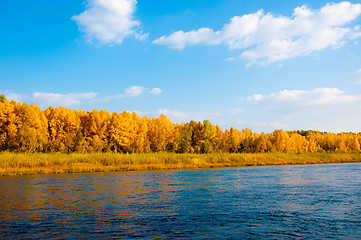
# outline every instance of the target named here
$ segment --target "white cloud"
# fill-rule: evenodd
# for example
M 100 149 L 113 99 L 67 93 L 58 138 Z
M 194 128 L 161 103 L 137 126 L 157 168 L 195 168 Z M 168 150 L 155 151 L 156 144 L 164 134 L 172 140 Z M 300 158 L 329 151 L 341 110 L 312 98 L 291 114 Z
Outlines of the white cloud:
M 64 106 L 68 107 L 70 106 L 79 105 L 85 100 L 92 100 L 96 98 L 98 94 L 93 92 L 87 93 L 76 93 L 64 94 L 54 93 L 34 92 L 32 98 L 35 103 L 43 107 L 53 106 Z
M 151 94 L 156 95 L 160 94 L 162 91 L 161 89 L 157 87 L 152 89 L 149 92 L 148 88 L 140 86 L 130 86 L 132 87 L 127 88 L 124 94 L 116 95 L 120 98 L 127 97 L 135 97 L 145 93 L 146 92 Z
M 150 92 L 151 94 L 156 95 L 160 94 L 162 91 L 161 89 L 156 87 L 157 88 L 153 88 Z
M 46 108 L 50 106 L 56 107 L 59 106 L 66 106 L 64 107 L 77 106 L 89 102 L 100 102 L 104 103 L 112 100 L 124 98 L 131 98 L 139 96 L 145 93 L 156 95 L 161 93 L 163 91 L 159 88 L 154 88 L 148 91 L 148 88 L 140 86 L 131 86 L 125 90 L 122 94 L 100 97 L 98 93 L 93 92 L 85 93 L 75 93 L 63 94 L 59 93 L 39 92 L 34 92 L 31 97 L 23 94 L 14 93 L 9 90 L 4 91 L 0 89 L 0 94 L 4 94 L 7 99 L 11 101 L 12 100 L 19 102 L 35 103 L 36 104 L 43 108 L 44 107 Z
M 128 88 L 127 88 L 124 93 L 121 94 L 104 97 L 99 101 L 106 102 L 116 99 L 127 98 L 132 97 L 136 97 L 143 94 L 149 89 L 141 86 L 132 86 Z M 147 92 L 154 95 L 160 94 L 163 91 L 159 88 L 154 88 L 151 90 Z
M 7 100 L 11 101 L 13 100 L 17 102 L 24 102 L 26 98 L 27 100 L 27 95 L 25 95 L 14 93 L 8 90 L 2 91 L 4 90 L 0 90 L 0 94 L 3 94 Z
M 144 34 L 140 28 L 141 22 L 132 18 L 135 11 L 137 0 L 88 0 L 85 11 L 78 15 L 72 17 L 71 19 L 77 22 L 83 32 L 84 31 L 89 41 L 97 40 L 103 44 L 121 44 L 126 37 L 134 36 L 137 40 L 143 40 L 148 37 L 148 34 Z
M 189 119 L 189 118 L 191 115 L 190 113 L 178 111 L 177 110 L 163 109 L 159 109 L 156 111 L 160 116 L 160 114 L 164 114 L 166 116 L 170 118 L 177 119 L 183 121 Z
M 250 116 L 249 122 L 277 122 L 287 125 L 287 130 L 304 129 L 313 129 L 323 131 L 331 131 L 336 132 L 347 131 L 360 132 L 361 128 L 359 123 L 361 118 L 361 95 L 354 95 L 348 94 L 337 88 L 317 88 L 310 90 L 283 90 L 278 92 L 266 94 L 257 94 L 247 97 L 243 104 L 252 103 L 248 108 L 248 116 Z M 253 125 L 257 129 L 270 129 L 266 127 Z
M 146 88 L 139 86 L 134 86 L 127 88 L 125 92 L 124 97 L 134 97 L 142 94 Z
M 215 33 L 212 29 L 206 28 L 202 28 L 196 31 L 184 32 L 181 30 L 174 33 L 167 37 L 163 36 L 153 41 L 153 43 L 163 45 L 169 45 L 171 48 L 181 50 L 183 49 L 188 45 L 202 44 L 201 43 L 208 45 L 214 44 L 218 44 L 222 41 L 219 41 L 221 40 L 216 38 L 217 33 Z
M 333 104 L 337 104 L 354 103 L 361 100 L 361 95 L 347 95 L 341 90 L 337 88 L 316 88 L 310 91 L 300 90 L 287 90 L 287 89 L 274 93 L 262 95 L 263 94 L 255 94 L 246 98 L 248 102 L 249 101 L 256 103 L 267 102 L 267 104 L 280 103 L 284 103 L 296 105 L 312 105 Z
M 352 4 L 349 2 L 343 2 L 339 3 L 330 3 L 318 10 L 313 10 L 304 5 L 295 9 L 292 17 L 278 16 L 274 16 L 270 13 L 266 14 L 261 10 L 256 13 L 233 17 L 229 23 L 224 25 L 222 29 L 218 31 L 208 28 L 202 28 L 188 32 L 178 31 L 168 36 L 163 36 L 153 41 L 154 44 L 167 45 L 174 49 L 181 50 L 188 46 L 197 44 L 212 45 L 224 44 L 231 50 L 238 50 L 242 51 L 240 58 L 246 59 L 251 63 L 267 64 L 309 54 L 329 47 L 337 48 L 343 45 L 348 41 L 360 36 L 360 31 L 359 27 L 349 28 L 344 26 L 358 17 L 361 13 L 361 4 Z M 233 60 L 237 58 L 232 57 L 227 60 Z
M 9 101 L 13 100 L 17 102 L 22 102 L 33 103 L 43 108 L 46 108 L 50 106 L 54 107 L 61 106 L 68 107 L 75 106 L 79 106 L 86 103 L 91 102 L 99 102 L 103 103 L 118 99 L 127 98 L 131 98 L 139 96 L 145 93 L 156 95 L 161 93 L 163 91 L 159 88 L 154 88 L 150 90 L 147 88 L 140 86 L 131 86 L 125 90 L 122 94 L 100 97 L 98 93 L 93 92 L 85 93 L 75 93 L 63 94 L 59 93 L 39 92 L 34 92 L 30 98 L 27 95 L 15 93 L 9 90 L 4 91 L 0 89 L 0 94 L 4 94 Z

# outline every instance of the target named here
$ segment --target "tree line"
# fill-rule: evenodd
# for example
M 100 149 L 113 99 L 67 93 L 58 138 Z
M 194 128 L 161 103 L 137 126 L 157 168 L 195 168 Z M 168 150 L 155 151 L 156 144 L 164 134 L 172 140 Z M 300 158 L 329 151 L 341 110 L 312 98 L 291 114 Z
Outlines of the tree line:
M 90 112 L 81 110 L 71 110 L 64 107 L 50 107 L 43 111 L 37 105 L 9 101 L 2 95 L 0 95 L 0 151 L 21 152 L 54 152 L 69 153 L 73 152 L 86 153 L 101 152 L 134 153 L 168 152 L 183 153 L 212 153 L 216 152 L 229 153 L 250 153 L 273 152 L 295 153 L 314 152 L 360 152 L 361 133 L 335 133 L 315 131 L 290 131 L 276 130 L 270 134 L 252 132 L 248 128 L 240 130 L 233 128 L 222 130 L 219 126 L 211 124 L 208 120 L 202 122 L 192 121 L 180 124 L 171 122 L 164 114 L 156 118 L 140 117 L 135 113 L 124 112 L 120 113 L 115 112 L 111 114 L 107 111 L 94 109 Z

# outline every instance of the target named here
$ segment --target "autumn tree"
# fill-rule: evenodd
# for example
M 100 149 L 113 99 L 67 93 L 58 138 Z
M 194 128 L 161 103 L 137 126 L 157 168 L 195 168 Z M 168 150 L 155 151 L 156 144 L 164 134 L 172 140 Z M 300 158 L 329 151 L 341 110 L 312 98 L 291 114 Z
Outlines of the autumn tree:
M 223 151 L 222 146 L 223 138 L 223 134 L 224 134 L 222 129 L 217 125 L 212 125 L 213 130 L 212 131 L 214 134 L 211 140 L 213 148 L 213 151 L 217 152 L 221 152 Z
M 346 142 L 347 148 L 349 151 L 354 152 L 360 152 L 360 145 L 357 135 L 353 133 L 348 133 L 350 134 L 347 134 Z
M 281 130 L 275 130 L 272 134 L 254 133 L 249 129 L 238 130 L 232 127 L 223 131 L 220 127 L 213 125 L 207 120 L 202 122 L 192 121 L 188 123 L 174 124 L 164 115 L 150 119 L 146 116 L 141 118 L 135 113 L 124 112 L 111 114 L 105 110 L 99 111 L 95 109 L 91 112 L 79 110 L 70 110 L 64 107 L 50 108 L 43 111 L 37 106 L 18 103 L 14 101 L 9 102 L 4 95 L 0 95 L 0 151 L 39 152 L 61 152 L 65 153 L 76 152 L 104 152 L 109 151 L 123 153 L 171 152 L 182 153 L 201 153 L 224 152 L 234 153 L 275 152 L 295 153 L 310 152 L 360 152 L 361 133 L 331 133 L 307 130 L 285 132 Z
M 275 152 L 285 152 L 286 150 L 286 144 L 287 140 L 289 137 L 287 133 L 282 130 L 275 130 L 272 134 L 271 138 L 272 146 L 272 151 Z
M 15 150 L 16 146 L 18 145 L 16 141 L 16 136 L 17 136 L 19 120 L 16 114 L 16 107 L 17 103 L 13 101 L 9 102 L 7 99 L 3 99 L 3 100 L 0 104 L 0 149 L 1 151 L 8 150 Z
M 306 138 L 308 142 L 307 151 L 308 152 L 317 152 L 320 148 L 317 142 L 317 137 L 318 133 L 316 132 L 310 132 L 310 133 L 306 135 Z
M 269 152 L 271 150 L 272 144 L 270 140 L 269 140 L 267 135 L 266 134 L 262 132 L 255 140 L 254 143 L 254 149 L 253 147 L 254 152 L 261 152 L 259 153 Z
M 203 140 L 202 153 L 210 153 L 215 151 L 213 143 L 213 138 L 217 137 L 216 136 L 216 129 L 208 120 L 204 120 L 206 121 L 203 121 Z
M 154 117 L 149 121 L 148 132 L 148 138 L 150 142 L 150 147 L 153 152 L 165 151 L 169 151 L 173 149 L 174 139 L 174 132 L 175 126 L 165 115 L 161 114 L 158 118 L 154 118 Z
M 17 110 L 18 121 L 19 121 L 17 134 L 16 136 L 17 150 L 23 152 L 42 152 L 46 150 L 48 142 L 48 122 L 42 110 L 37 106 L 33 104 L 29 106 L 25 102 L 24 104 L 16 106 Z
M 81 121 L 81 132 L 83 137 L 83 141 L 79 147 L 80 148 L 87 152 L 102 152 L 106 150 L 108 144 L 106 134 L 107 129 L 109 121 L 111 117 L 110 112 L 103 110 L 99 111 L 95 109 L 91 112 L 83 111 L 79 111 L 79 117 Z
M 286 139 L 285 150 L 283 150 L 287 153 L 296 153 L 307 152 L 308 150 L 308 142 L 305 137 L 299 134 L 295 131 L 291 132 L 288 132 L 289 137 Z
M 127 112 L 124 112 L 121 114 L 114 112 L 109 122 L 108 127 L 106 132 L 107 136 L 109 149 L 113 152 L 118 152 L 122 153 L 129 152 L 129 146 L 131 145 L 133 137 L 132 134 L 133 129 L 131 129 L 135 126 L 132 126 Z
M 148 153 L 151 151 L 150 147 L 151 143 L 148 138 L 148 128 L 150 119 L 146 116 L 142 117 L 144 118 L 139 118 L 139 116 L 134 113 L 132 115 L 137 125 L 136 135 L 134 141 L 134 147 L 133 145 L 134 152 L 139 153 Z
M 256 138 L 250 129 L 246 128 L 247 129 L 242 129 L 242 131 L 240 135 L 240 141 L 239 152 L 250 153 L 254 152 Z
M 182 124 L 176 126 L 176 130 L 177 134 L 175 137 L 175 140 L 174 151 L 178 153 L 188 153 L 192 151 L 192 134 L 193 136 L 192 128 L 191 124 L 187 123 L 187 124 L 182 123 Z
M 48 121 L 49 141 L 49 147 L 50 151 L 54 151 L 67 153 L 75 151 L 79 140 L 80 128 L 80 120 L 75 109 L 73 111 L 63 107 L 59 107 L 55 108 L 50 107 L 45 110 L 45 115 Z

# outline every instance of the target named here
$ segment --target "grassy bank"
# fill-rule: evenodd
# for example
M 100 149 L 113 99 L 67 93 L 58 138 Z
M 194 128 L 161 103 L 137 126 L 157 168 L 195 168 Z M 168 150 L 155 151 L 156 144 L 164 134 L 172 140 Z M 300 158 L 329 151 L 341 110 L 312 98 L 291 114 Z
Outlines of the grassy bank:
M 311 164 L 334 163 L 348 163 L 361 162 L 361 153 L 312 153 L 296 154 L 274 153 L 242 154 L 181 154 L 167 153 L 145 154 L 123 154 L 105 153 L 83 154 L 74 153 L 72 154 L 59 154 L 55 153 L 49 154 L 36 153 L 32 154 L 14 153 L 2 152 L 0 155 L 0 176 L 57 173 L 97 172 L 120 171 L 155 170 L 180 169 L 216 168 L 223 167 L 261 166 L 270 165 L 294 165 Z

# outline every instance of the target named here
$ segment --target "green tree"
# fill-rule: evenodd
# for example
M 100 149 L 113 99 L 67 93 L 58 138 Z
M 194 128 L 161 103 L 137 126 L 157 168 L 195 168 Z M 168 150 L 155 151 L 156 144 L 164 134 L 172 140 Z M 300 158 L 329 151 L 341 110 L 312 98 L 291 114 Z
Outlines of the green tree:
M 188 124 L 181 123 L 183 124 L 177 125 L 177 134 L 175 138 L 175 146 L 174 151 L 178 153 L 188 153 L 192 151 L 192 136 L 193 134 L 191 124 L 187 123 Z

